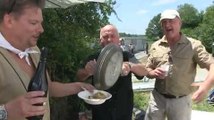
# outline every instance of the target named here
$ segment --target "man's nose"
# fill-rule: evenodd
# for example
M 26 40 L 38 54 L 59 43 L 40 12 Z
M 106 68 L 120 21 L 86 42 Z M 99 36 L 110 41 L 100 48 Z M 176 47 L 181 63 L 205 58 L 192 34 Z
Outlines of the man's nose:
M 108 37 L 108 42 L 111 42 L 112 40 L 112 38 L 110 37 Z
M 171 22 L 169 20 L 165 22 L 165 26 L 170 26 L 171 24 Z
M 44 31 L 44 29 L 41 23 L 38 27 L 38 32 L 43 33 Z

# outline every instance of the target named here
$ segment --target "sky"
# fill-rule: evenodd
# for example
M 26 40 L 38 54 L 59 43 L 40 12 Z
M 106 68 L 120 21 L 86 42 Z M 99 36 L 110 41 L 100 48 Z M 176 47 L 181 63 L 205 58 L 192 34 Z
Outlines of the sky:
M 212 5 L 212 1 L 214 1 L 214 0 L 116 0 L 116 5 L 114 6 L 114 10 L 116 11 L 118 16 L 121 21 L 118 20 L 115 14 L 112 14 L 110 17 L 110 23 L 114 25 L 118 28 L 119 32 L 123 32 L 131 34 L 135 34 L 144 35 L 145 33 L 146 28 L 147 28 L 150 21 L 153 17 L 158 15 L 160 13 L 166 9 L 177 9 L 179 5 L 182 5 L 186 3 L 191 4 L 199 11 L 206 10 L 206 8 Z

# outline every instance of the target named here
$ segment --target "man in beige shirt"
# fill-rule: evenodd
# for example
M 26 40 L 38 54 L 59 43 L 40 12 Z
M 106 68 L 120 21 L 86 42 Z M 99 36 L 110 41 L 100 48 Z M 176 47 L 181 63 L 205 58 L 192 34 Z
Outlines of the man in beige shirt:
M 154 90 L 151 93 L 149 104 L 145 118 L 145 120 L 165 120 L 166 117 L 169 120 L 191 120 L 191 97 L 193 101 L 198 102 L 202 100 L 214 83 L 214 61 L 210 54 L 206 51 L 204 46 L 202 45 L 200 41 L 194 39 L 186 36 L 180 32 L 182 24 L 180 14 L 175 10 L 165 10 L 161 15 L 160 21 L 164 34 L 163 38 L 153 43 L 150 49 L 150 53 L 148 59 L 147 66 L 149 70 L 148 77 L 152 78 L 156 78 Z M 196 68 L 198 64 L 201 68 L 205 68 L 209 71 L 207 76 L 204 81 L 199 85 L 197 90 L 193 91 L 193 84 L 197 68 Z M 195 93 L 191 96 L 192 91 Z
M 49 112 L 48 97 L 40 97 L 44 95 L 44 91 L 39 91 L 27 92 L 27 87 L 31 79 L 35 72 L 37 65 L 39 61 L 39 50 L 37 46 L 37 42 L 39 37 L 44 31 L 42 25 L 43 20 L 42 13 L 42 9 L 44 6 L 45 0 L 0 0 L 0 120 L 27 120 L 24 118 L 31 116 L 44 115 L 43 120 L 50 120 Z M 80 82 L 63 84 L 58 82 L 53 82 L 48 78 L 49 95 L 55 97 L 61 97 L 69 95 L 75 94 L 82 90 L 81 87 L 84 87 L 90 90 L 94 89 L 92 85 Z M 36 106 L 33 104 L 38 104 L 47 103 L 42 106 Z

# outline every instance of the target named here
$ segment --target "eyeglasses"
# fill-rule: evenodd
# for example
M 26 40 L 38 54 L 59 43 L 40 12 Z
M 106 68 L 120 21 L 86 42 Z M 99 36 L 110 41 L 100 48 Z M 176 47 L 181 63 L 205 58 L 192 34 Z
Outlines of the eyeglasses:
M 7 13 L 10 14 L 13 10 L 16 4 L 16 0 L 12 0 L 11 5 Z

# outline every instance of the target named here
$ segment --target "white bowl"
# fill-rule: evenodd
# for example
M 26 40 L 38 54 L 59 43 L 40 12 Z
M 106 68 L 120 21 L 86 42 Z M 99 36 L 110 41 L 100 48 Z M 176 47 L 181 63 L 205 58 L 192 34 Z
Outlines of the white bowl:
M 85 91 L 82 91 L 78 93 L 78 97 L 79 97 L 85 101 L 87 103 L 93 105 L 98 105 L 103 103 L 107 100 L 111 98 L 113 96 L 111 94 L 105 91 L 97 90 L 93 90 L 95 91 L 93 93 L 88 92 L 90 91 L 83 90 Z M 89 96 L 91 96 L 96 93 L 99 92 L 103 93 L 106 97 L 105 99 L 90 99 Z

